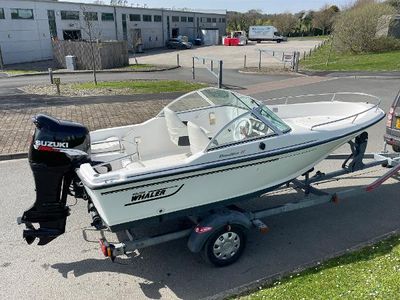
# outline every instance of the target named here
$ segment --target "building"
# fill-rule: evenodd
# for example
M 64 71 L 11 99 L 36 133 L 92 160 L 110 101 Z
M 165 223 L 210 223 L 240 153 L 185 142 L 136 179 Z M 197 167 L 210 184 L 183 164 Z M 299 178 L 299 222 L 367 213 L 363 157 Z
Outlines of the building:
M 188 36 L 189 40 L 202 37 L 202 32 L 218 31 L 219 36 L 224 35 L 226 30 L 226 13 L 180 10 L 158 9 L 75 3 L 47 0 L 0 0 L 0 47 L 4 64 L 9 64 L 52 59 L 51 39 L 72 40 L 89 39 L 89 31 L 94 39 L 109 40 L 126 40 L 130 49 L 134 49 L 138 44 L 142 44 L 143 49 L 163 47 L 168 39 L 182 35 Z
M 387 16 L 383 16 L 378 20 L 377 33 L 377 37 L 391 37 L 400 39 L 400 15 L 385 15 Z

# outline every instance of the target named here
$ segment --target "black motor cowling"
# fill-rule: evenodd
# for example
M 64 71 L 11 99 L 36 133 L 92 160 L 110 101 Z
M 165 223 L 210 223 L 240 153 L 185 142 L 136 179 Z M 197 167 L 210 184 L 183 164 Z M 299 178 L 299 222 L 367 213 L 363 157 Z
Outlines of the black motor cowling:
M 27 225 L 22 235 L 30 245 L 36 238 L 40 238 L 38 245 L 45 245 L 57 237 L 65 232 L 65 228 L 66 220 L 69 214 L 69 209 L 66 205 L 66 201 L 71 183 L 76 177 L 74 170 L 81 164 L 90 161 L 90 138 L 88 129 L 80 124 L 67 121 L 63 121 L 44 115 L 40 114 L 32 119 L 36 127 L 33 136 L 29 151 L 29 161 L 34 177 L 36 189 L 36 201 L 30 209 L 24 212 L 22 216 L 18 221 Z M 40 227 L 37 230 L 32 223 L 39 223 Z

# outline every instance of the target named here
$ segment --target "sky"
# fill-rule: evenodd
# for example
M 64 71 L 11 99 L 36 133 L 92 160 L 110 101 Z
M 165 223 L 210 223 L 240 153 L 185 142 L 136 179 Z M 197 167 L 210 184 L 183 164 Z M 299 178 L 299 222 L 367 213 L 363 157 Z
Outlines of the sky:
M 129 4 L 134 4 L 135 6 L 138 2 L 142 7 L 144 3 L 149 7 L 181 8 L 202 9 L 217 9 L 237 11 L 247 11 L 251 9 L 260 9 L 265 13 L 275 13 L 290 12 L 294 13 L 303 10 L 311 10 L 309 9 L 317 10 L 327 4 L 334 4 L 340 7 L 348 4 L 352 2 L 351 0 L 271 0 L 194 0 L 128 0 Z M 61 1 L 78 2 L 83 2 L 90 3 L 95 2 L 92 0 L 63 0 Z M 103 0 L 104 3 L 109 4 L 109 0 Z

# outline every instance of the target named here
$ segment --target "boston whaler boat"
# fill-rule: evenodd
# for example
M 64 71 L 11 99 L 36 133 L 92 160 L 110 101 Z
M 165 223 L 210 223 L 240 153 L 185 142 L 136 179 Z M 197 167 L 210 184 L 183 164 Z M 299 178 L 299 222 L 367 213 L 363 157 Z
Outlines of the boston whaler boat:
M 113 232 L 130 229 L 141 223 L 162 221 L 183 216 L 201 216 L 205 212 L 263 194 L 293 180 L 311 169 L 339 147 L 355 138 L 367 138 L 361 133 L 384 118 L 385 113 L 378 107 L 379 103 L 337 101 L 334 97 L 326 101 L 306 103 L 266 105 L 250 97 L 226 89 L 206 88 L 185 95 L 170 103 L 155 117 L 141 124 L 99 130 L 91 132 L 81 125 L 41 115 L 34 117 L 36 127 L 29 155 L 30 164 L 35 177 L 36 191 L 36 201 L 32 208 L 24 212 L 19 222 L 27 225 L 24 236 L 28 243 L 32 243 L 36 237 L 40 239 L 39 244 L 44 245 L 63 233 L 69 211 L 66 205 L 67 194 L 71 193 L 88 201 L 88 207 L 93 219 L 93 225 L 99 228 L 105 227 Z M 229 244 L 230 255 L 224 257 L 225 265 L 236 259 L 234 248 L 239 246 L 237 240 L 241 235 L 232 231 L 230 235 L 224 237 L 232 240 Z M 357 94 L 366 100 L 377 99 L 371 95 Z M 221 220 L 225 224 L 235 224 L 230 217 Z M 35 228 L 31 223 L 39 223 L 41 228 Z M 196 231 L 208 231 L 206 226 Z

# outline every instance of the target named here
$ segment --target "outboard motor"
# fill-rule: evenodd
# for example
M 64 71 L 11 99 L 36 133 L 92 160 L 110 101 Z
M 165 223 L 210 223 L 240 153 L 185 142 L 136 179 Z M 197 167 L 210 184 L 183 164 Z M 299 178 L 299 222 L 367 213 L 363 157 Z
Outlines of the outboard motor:
M 36 200 L 32 207 L 23 213 L 22 217 L 18 219 L 19 224 L 25 223 L 26 227 L 22 235 L 30 245 L 36 238 L 40 238 L 38 245 L 45 245 L 57 237 L 65 232 L 66 220 L 69 214 L 69 209 L 66 205 L 67 198 L 72 181 L 76 178 L 75 169 L 81 164 L 89 161 L 90 157 L 90 138 L 88 129 L 80 124 L 67 121 L 63 121 L 44 115 L 40 114 L 33 118 L 33 122 L 36 127 L 29 150 L 29 161 L 34 177 L 36 189 Z M 32 223 L 39 223 L 39 228 L 35 228 Z

